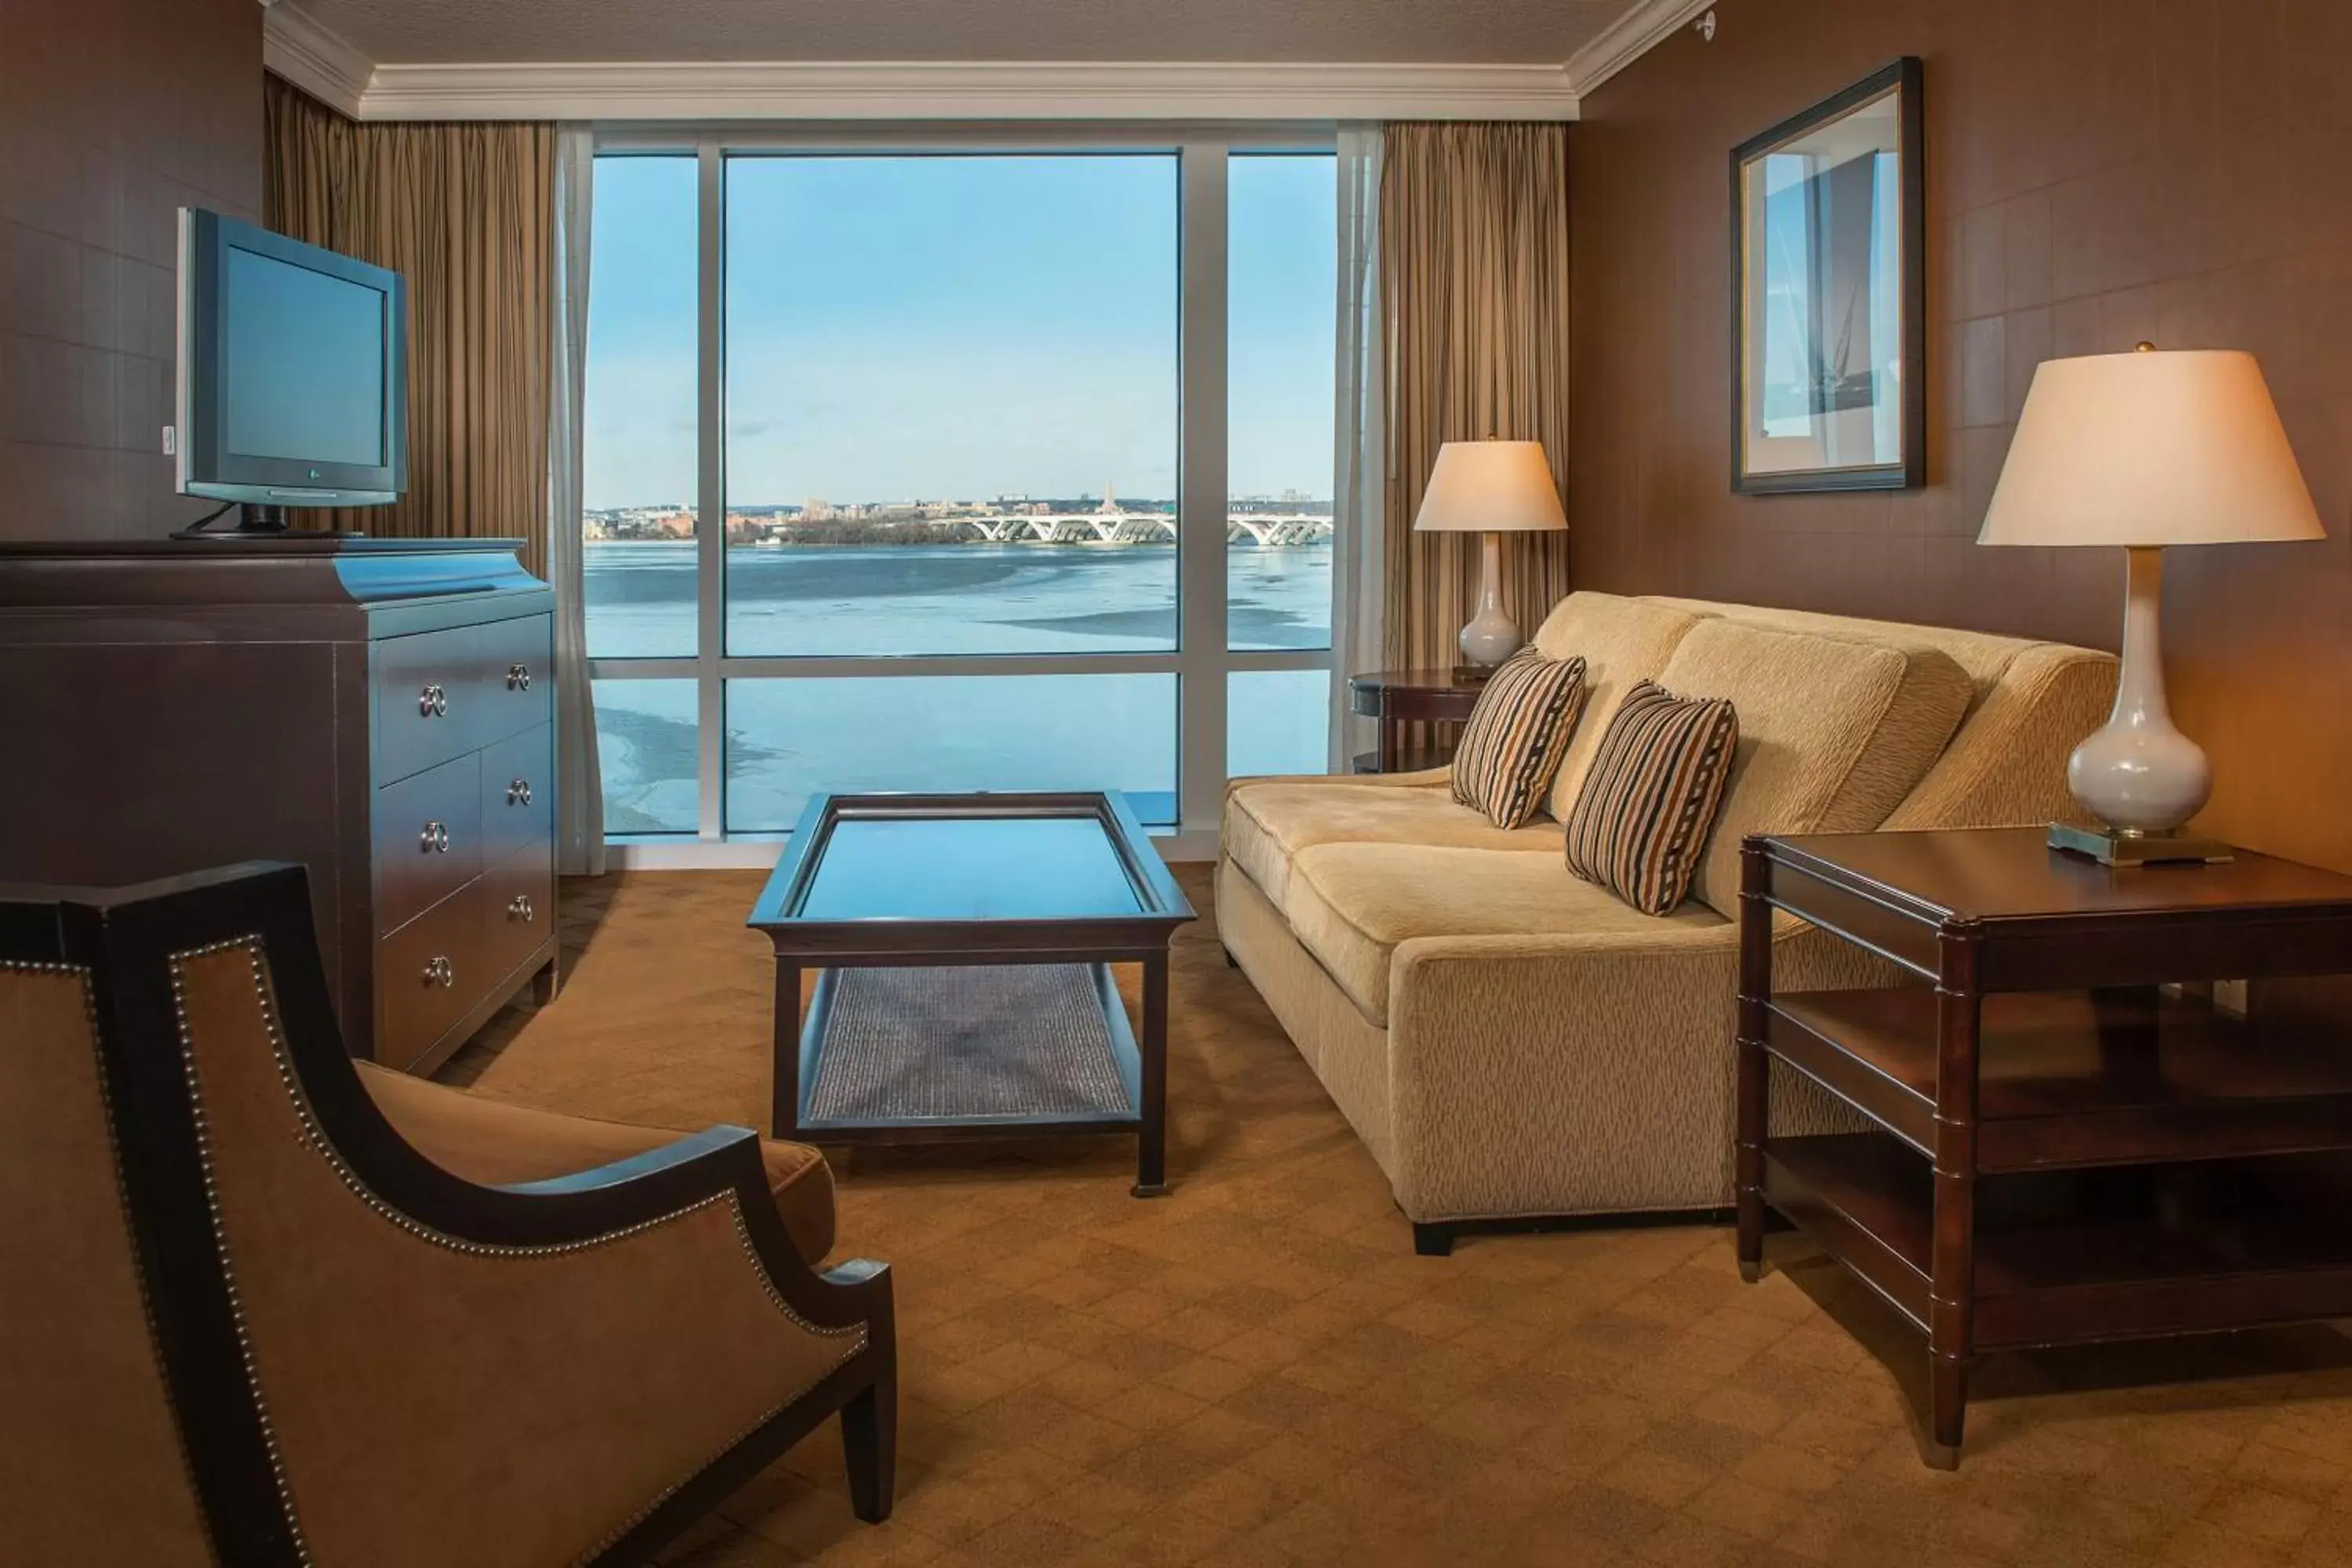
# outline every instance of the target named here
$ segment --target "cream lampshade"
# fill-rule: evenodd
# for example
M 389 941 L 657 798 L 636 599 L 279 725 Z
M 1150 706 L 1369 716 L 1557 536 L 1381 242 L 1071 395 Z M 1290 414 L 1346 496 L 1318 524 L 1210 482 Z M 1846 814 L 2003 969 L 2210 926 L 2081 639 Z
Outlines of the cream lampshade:
M 1412 527 L 1416 531 L 1479 532 L 1483 535 L 1478 612 L 1459 635 L 1462 654 L 1472 665 L 1498 666 L 1522 645 L 1519 631 L 1500 605 L 1499 535 L 1505 531 L 1564 531 L 1567 521 L 1540 442 L 1487 440 L 1445 443 L 1442 447 Z
M 2038 368 L 1979 539 L 1987 545 L 2118 545 L 2127 552 L 2127 585 L 2120 683 L 2111 719 L 2072 753 L 2068 779 L 2078 802 L 2108 827 L 2097 834 L 2053 824 L 2051 842 L 2112 865 L 2228 858 L 2227 847 L 2178 832 L 2210 795 L 2210 772 L 2202 749 L 2172 726 L 2165 696 L 2158 632 L 2163 546 L 2318 540 L 2326 535 L 2259 368 L 2252 354 L 2227 351 L 2158 352 L 2143 342 L 2137 353 L 2048 361 Z

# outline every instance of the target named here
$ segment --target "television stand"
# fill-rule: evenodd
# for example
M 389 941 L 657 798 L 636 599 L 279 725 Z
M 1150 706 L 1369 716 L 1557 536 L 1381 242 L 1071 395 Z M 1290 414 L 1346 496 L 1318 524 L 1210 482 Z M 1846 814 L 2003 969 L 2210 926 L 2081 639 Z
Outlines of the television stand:
M 333 531 L 296 529 L 289 521 L 289 509 L 281 504 L 244 502 L 234 504 L 239 515 L 235 528 L 215 531 L 211 525 L 229 509 L 210 514 L 204 520 L 173 531 L 171 536 L 174 540 L 285 537 L 290 535 L 310 538 L 356 539 L 367 537 L 363 531 Z

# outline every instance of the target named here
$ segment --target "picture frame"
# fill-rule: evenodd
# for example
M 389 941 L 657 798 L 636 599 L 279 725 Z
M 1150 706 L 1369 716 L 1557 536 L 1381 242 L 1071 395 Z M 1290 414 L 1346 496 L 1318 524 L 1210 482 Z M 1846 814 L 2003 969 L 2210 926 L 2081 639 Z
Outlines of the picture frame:
M 1905 57 L 1740 144 L 1730 155 L 1731 327 L 1731 486 L 1738 494 L 1915 489 L 1926 480 L 1925 216 L 1921 60 Z

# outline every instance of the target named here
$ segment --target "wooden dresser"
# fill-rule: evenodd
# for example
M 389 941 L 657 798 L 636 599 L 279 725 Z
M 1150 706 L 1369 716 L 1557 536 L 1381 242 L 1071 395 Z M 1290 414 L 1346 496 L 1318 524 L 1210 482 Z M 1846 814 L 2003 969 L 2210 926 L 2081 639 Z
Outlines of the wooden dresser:
M 308 866 L 320 939 L 345 1038 L 353 1054 L 420 1073 L 435 1068 L 528 984 L 549 1000 L 556 984 L 551 591 L 518 564 L 519 542 L 295 537 L 0 546 L 0 880 L 111 886 L 247 859 L 291 860 Z

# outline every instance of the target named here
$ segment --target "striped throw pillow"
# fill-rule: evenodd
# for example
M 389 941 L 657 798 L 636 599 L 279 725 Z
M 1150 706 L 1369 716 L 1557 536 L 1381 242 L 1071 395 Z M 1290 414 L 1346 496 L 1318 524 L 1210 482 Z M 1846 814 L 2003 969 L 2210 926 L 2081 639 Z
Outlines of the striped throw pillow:
M 1646 679 L 1628 692 L 1604 734 L 1566 825 L 1566 863 L 1575 876 L 1608 889 L 1645 914 L 1664 915 L 1682 901 L 1698 868 L 1724 795 L 1738 741 L 1738 718 L 1728 700 L 1678 699 Z
M 1580 657 L 1554 661 L 1528 647 L 1515 654 L 1490 675 L 1463 731 L 1452 761 L 1451 781 L 1453 798 L 1483 813 L 1498 826 L 1508 829 L 1524 826 L 1539 809 L 1566 752 L 1585 700 L 1584 661 Z

